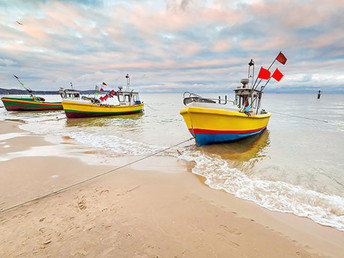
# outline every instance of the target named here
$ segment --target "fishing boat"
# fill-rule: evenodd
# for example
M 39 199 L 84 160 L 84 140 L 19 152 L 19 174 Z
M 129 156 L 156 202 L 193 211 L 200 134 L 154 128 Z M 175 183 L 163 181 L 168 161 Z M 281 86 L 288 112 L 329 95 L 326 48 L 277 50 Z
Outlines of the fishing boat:
M 34 111 L 53 110 L 63 110 L 61 102 L 46 102 L 44 98 L 31 95 L 33 96 L 27 97 L 2 97 L 1 99 L 7 111 Z
M 185 107 L 179 112 L 183 117 L 189 131 L 193 136 L 198 146 L 207 145 L 217 143 L 235 141 L 263 132 L 267 127 L 271 114 L 261 108 L 261 103 L 263 90 L 270 80 L 270 69 L 276 59 L 285 65 L 286 59 L 280 51 L 279 56 L 275 59 L 267 70 L 262 67 L 255 81 L 254 80 L 254 63 L 252 59 L 249 64 L 248 73 L 248 78 L 241 79 L 241 85 L 234 89 L 235 97 L 234 101 L 229 101 L 226 95 L 224 99 L 220 97 L 215 99 L 208 98 L 204 98 L 196 94 L 187 92 L 183 96 L 183 100 Z M 277 68 L 272 77 L 278 81 L 283 77 Z M 267 80 L 265 84 L 258 89 L 259 84 L 263 79 Z M 285 58 L 284 63 L 277 58 L 281 55 Z M 253 84 L 249 84 L 251 78 Z
M 84 96 L 79 99 L 75 100 L 71 99 L 63 99 L 62 104 L 64 110 L 67 118 L 76 118 L 93 117 L 112 116 L 125 115 L 139 113 L 143 111 L 143 104 L 140 100 L 139 93 L 129 89 L 130 83 L 129 79 L 129 75 L 127 75 L 127 86 L 124 91 L 122 86 L 119 86 L 117 92 L 113 90 L 99 98 L 95 97 L 88 97 Z M 108 98 L 113 100 L 115 99 L 118 101 L 114 104 L 111 104 L 116 101 L 107 101 Z
M 13 74 L 14 77 L 27 92 L 29 95 L 29 97 L 2 97 L 1 99 L 7 111 L 32 111 L 55 110 L 63 110 L 61 102 L 46 102 L 44 98 L 43 97 L 35 96 L 30 88 L 25 87 L 23 83 L 19 80 L 19 77 Z

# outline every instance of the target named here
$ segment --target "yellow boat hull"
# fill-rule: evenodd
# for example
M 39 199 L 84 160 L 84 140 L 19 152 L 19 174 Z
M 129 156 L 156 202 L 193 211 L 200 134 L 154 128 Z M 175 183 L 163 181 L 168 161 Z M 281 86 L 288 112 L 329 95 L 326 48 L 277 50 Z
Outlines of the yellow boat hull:
M 210 108 L 194 107 L 188 107 L 181 110 L 180 113 L 183 117 L 186 124 L 191 134 L 195 137 L 196 141 L 199 146 L 222 142 L 232 141 L 240 139 L 260 133 L 265 129 L 269 121 L 271 114 L 249 115 L 239 112 L 234 111 Z
M 62 101 L 62 105 L 67 117 L 70 118 L 94 117 L 108 116 L 125 115 L 138 113 L 142 112 L 143 108 L 143 103 L 127 106 L 123 106 L 95 104 L 79 102 L 71 101 Z

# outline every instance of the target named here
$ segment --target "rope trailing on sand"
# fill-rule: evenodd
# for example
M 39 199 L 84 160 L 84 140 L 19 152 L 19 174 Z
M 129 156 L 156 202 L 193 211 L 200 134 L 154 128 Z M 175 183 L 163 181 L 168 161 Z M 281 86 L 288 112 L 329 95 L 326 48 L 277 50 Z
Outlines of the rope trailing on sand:
M 10 207 L 0 210 L 0 214 L 16 208 L 20 207 L 24 205 L 47 197 L 56 194 L 74 187 L 87 182 L 116 171 L 128 166 L 129 166 L 138 162 L 144 160 L 148 158 L 164 152 L 175 147 L 194 139 L 193 137 L 168 147 L 162 150 L 157 151 L 141 158 L 118 167 L 113 169 L 96 175 L 78 182 L 72 184 L 61 188 L 52 192 L 43 195 L 29 200 L 21 203 L 19 203 Z
M 272 111 L 270 112 L 278 114 L 283 115 L 284 115 L 292 117 L 300 118 L 310 120 L 318 121 L 326 123 L 328 123 L 328 121 L 326 120 L 319 119 L 306 117 L 295 115 L 294 115 L 283 113 Z

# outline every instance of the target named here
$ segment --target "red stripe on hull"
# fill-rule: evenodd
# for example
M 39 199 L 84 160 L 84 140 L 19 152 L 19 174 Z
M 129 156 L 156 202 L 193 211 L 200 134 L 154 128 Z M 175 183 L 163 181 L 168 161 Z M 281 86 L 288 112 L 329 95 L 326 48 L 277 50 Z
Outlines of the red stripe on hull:
M 113 113 L 95 113 L 77 112 L 65 112 L 68 119 L 69 118 L 80 118 L 95 117 L 112 116 L 126 115 L 139 113 L 143 111 L 142 110 L 138 110 L 138 111 L 129 112 Z
M 260 128 L 251 130 L 235 131 L 228 131 L 216 130 L 198 129 L 190 129 L 188 130 L 192 133 L 199 134 L 235 134 L 246 133 L 250 133 L 258 131 L 263 129 L 266 127 L 264 127 Z
M 35 111 L 52 110 L 61 110 L 63 109 L 61 105 L 61 108 L 52 108 L 36 107 L 19 106 L 9 105 L 4 105 L 7 111 Z

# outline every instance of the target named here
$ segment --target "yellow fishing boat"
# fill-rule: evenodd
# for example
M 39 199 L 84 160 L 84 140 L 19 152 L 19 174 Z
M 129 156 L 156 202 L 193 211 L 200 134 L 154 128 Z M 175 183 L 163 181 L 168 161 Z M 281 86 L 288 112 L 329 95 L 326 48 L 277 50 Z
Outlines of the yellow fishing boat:
M 68 118 L 100 117 L 105 116 L 113 116 L 133 114 L 142 112 L 144 104 L 140 100 L 138 92 L 130 91 L 129 88 L 130 82 L 128 74 L 127 77 L 127 86 L 124 91 L 122 86 L 118 87 L 118 91 L 112 90 L 101 97 L 91 96 L 82 96 L 70 90 L 61 90 L 60 94 L 63 99 L 62 104 L 65 113 Z
M 240 139 L 260 133 L 267 127 L 271 114 L 263 112 L 256 114 L 249 114 L 241 112 L 240 111 L 215 105 L 211 105 L 203 103 L 192 102 L 185 108 L 180 111 L 180 113 L 183 117 L 186 124 L 191 134 L 195 137 L 196 143 L 200 146 L 215 143 L 231 141 Z
M 196 94 L 186 92 L 183 97 L 185 107 L 179 112 L 183 117 L 188 129 L 195 139 L 198 146 L 206 145 L 216 143 L 233 141 L 261 133 L 265 130 L 272 115 L 261 108 L 261 102 L 263 90 L 271 78 L 269 70 L 276 59 L 283 64 L 286 62 L 285 56 L 281 53 L 270 66 L 268 70 L 261 68 L 257 78 L 253 84 L 254 76 L 254 64 L 253 60 L 250 61 L 248 71 L 248 77 L 253 79 L 250 87 L 249 82 L 247 78 L 241 80 L 241 85 L 234 89 L 235 97 L 235 101 L 229 101 L 226 95 L 224 99 L 218 98 L 219 99 L 204 98 Z M 277 68 L 272 77 L 279 81 L 283 76 Z M 266 79 L 266 84 L 257 89 L 260 82 L 256 83 L 259 78 Z M 285 59 L 283 63 L 279 58 L 282 54 Z
M 130 105 L 113 105 L 107 104 L 93 103 L 71 100 L 65 100 L 61 102 L 67 117 L 70 118 L 94 117 L 109 116 L 126 115 L 131 114 L 138 113 L 142 112 L 143 108 L 143 103 L 136 101 L 136 104 Z

